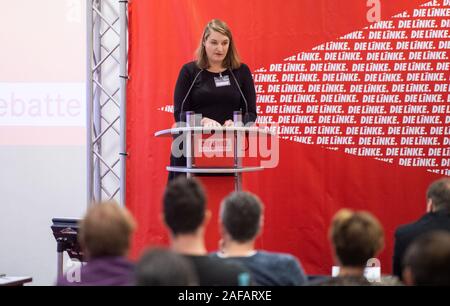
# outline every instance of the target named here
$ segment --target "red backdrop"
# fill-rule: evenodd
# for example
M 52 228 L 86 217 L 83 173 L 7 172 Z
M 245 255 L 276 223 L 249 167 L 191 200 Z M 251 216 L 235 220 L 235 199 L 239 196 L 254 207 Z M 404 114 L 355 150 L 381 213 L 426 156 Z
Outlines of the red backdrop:
M 204 26 L 210 19 L 217 18 L 225 20 L 231 28 L 243 61 L 253 70 L 268 75 L 272 64 L 284 64 L 287 58 L 305 52 L 318 51 L 321 63 L 329 63 L 324 57 L 328 49 L 314 48 L 328 42 L 345 41 L 344 35 L 361 29 L 364 37 L 360 41 L 370 42 L 375 40 L 369 38 L 366 1 L 360 0 L 287 0 L 283 1 L 267 0 L 215 0 L 165 0 L 133 0 L 130 5 L 130 34 L 127 141 L 129 156 L 127 167 L 127 206 L 134 213 L 139 225 L 134 241 L 132 256 L 137 257 L 144 248 L 150 245 L 167 243 L 167 235 L 160 218 L 161 198 L 167 179 L 165 167 L 169 162 L 170 140 L 154 138 L 154 132 L 171 126 L 174 117 L 165 107 L 172 104 L 173 90 L 179 70 L 184 63 L 192 60 Z M 425 189 L 431 181 L 441 176 L 427 171 L 430 167 L 400 166 L 399 156 L 388 163 L 363 154 L 346 154 L 345 149 L 363 147 L 355 135 L 353 144 L 323 145 L 317 144 L 318 134 L 312 135 L 313 145 L 296 142 L 292 134 L 280 141 L 280 162 L 277 168 L 258 173 L 244 175 L 244 187 L 260 196 L 265 204 L 265 227 L 257 245 L 267 250 L 289 252 L 297 256 L 309 274 L 330 274 L 333 261 L 327 233 L 331 218 L 338 209 L 345 207 L 368 210 L 379 218 L 385 229 L 386 245 L 379 257 L 383 273 L 390 273 L 394 230 L 396 226 L 416 219 L 425 211 Z M 381 19 L 397 21 L 392 16 L 406 11 L 413 20 L 413 11 L 426 1 L 404 0 L 400 1 L 381 1 Z M 262 85 L 258 97 L 267 94 L 268 86 L 279 82 L 257 81 L 256 85 Z M 359 82 L 345 82 L 345 91 L 354 83 L 365 84 L 363 74 L 358 74 Z M 311 113 L 315 122 L 307 126 L 327 126 L 317 122 L 321 113 Z M 259 103 L 261 116 L 269 115 L 266 103 Z M 349 114 L 348 102 L 334 104 L 343 106 L 341 114 Z M 299 126 L 303 135 L 308 135 L 304 124 L 288 124 L 284 126 Z M 356 121 L 352 126 L 362 126 L 361 113 L 354 116 Z M 275 105 L 280 104 L 281 91 L 274 92 Z M 445 126 L 446 114 L 441 114 L 440 121 L 435 126 Z M 396 135 L 394 146 L 400 147 L 400 135 Z M 361 59 L 360 63 L 381 62 L 377 60 Z M 448 71 L 446 71 L 441 83 L 448 83 Z M 275 71 L 278 81 L 284 76 L 281 71 Z M 406 72 L 402 72 L 402 83 L 407 84 Z M 273 120 L 280 120 L 281 113 L 273 114 Z M 442 132 L 438 147 L 444 147 Z M 402 116 L 398 115 L 398 126 L 402 126 Z M 443 105 L 448 97 L 444 96 L 438 104 Z M 349 41 L 349 46 L 353 51 L 355 41 Z M 331 103 L 315 102 L 307 105 L 319 105 Z M 430 170 L 449 168 L 438 165 Z M 409 30 L 407 40 L 414 41 Z M 311 69 L 311 63 L 307 63 L 307 74 Z M 298 81 L 306 87 L 312 83 Z M 345 130 L 347 124 L 336 124 Z M 398 39 L 390 39 L 394 45 Z M 383 147 L 383 158 L 387 157 Z M 401 104 L 405 97 L 400 96 Z M 356 98 L 361 99 L 362 92 Z M 366 51 L 360 53 L 365 57 Z

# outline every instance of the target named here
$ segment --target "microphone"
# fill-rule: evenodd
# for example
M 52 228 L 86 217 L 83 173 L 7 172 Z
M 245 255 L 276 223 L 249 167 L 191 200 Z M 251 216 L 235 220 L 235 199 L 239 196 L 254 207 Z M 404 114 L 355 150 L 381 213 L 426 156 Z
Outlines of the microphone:
M 194 79 L 187 92 L 181 104 L 179 119 L 180 123 L 182 120 L 181 121 L 183 110 L 184 104 L 188 97 L 198 77 L 201 73 L 203 70 L 202 68 L 197 74 Z
M 241 89 L 237 80 L 237 79 L 232 71 L 232 69 L 229 69 L 230 72 L 233 77 L 234 80 L 243 99 L 245 104 L 245 114 L 243 120 L 244 124 L 248 123 L 250 120 L 249 121 L 248 104 L 247 100 L 245 97 Z

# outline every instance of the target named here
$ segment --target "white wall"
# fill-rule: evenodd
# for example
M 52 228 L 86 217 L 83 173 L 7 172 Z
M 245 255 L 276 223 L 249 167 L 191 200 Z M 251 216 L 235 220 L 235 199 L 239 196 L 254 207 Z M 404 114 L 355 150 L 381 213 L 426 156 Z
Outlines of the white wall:
M 52 217 L 81 217 L 86 210 L 85 105 L 84 87 L 85 79 L 85 0 L 0 0 L 0 40 L 2 44 L 0 51 L 0 272 L 13 276 L 33 276 L 33 285 L 52 285 L 56 277 L 56 245 L 50 227 Z
M 52 217 L 81 217 L 85 208 L 85 179 L 84 175 L 85 155 L 85 149 L 81 147 L 71 147 L 49 146 L 43 147 L 29 146 L 13 147 L 1 147 L 0 154 L 1 171 L 0 176 L 1 191 L 0 220 L 0 272 L 13 276 L 33 276 L 33 285 L 50 285 L 54 283 L 56 276 L 56 244 L 50 228 Z

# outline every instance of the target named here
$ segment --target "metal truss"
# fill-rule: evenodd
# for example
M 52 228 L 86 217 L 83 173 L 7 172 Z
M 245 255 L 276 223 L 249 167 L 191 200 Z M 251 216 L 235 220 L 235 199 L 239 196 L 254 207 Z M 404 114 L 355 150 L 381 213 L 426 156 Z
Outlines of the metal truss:
M 128 77 L 127 68 L 128 34 L 128 20 L 127 16 L 128 0 L 87 0 L 87 89 L 86 94 L 87 114 L 87 205 L 107 200 L 115 200 L 124 206 L 126 201 L 125 193 L 126 165 L 126 84 Z

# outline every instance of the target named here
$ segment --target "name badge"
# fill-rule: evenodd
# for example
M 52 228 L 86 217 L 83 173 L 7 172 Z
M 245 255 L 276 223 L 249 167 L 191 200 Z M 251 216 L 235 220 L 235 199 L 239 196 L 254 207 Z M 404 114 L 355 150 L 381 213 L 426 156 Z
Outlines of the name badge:
M 219 87 L 230 86 L 231 83 L 230 82 L 229 75 L 223 75 L 225 76 L 215 77 L 214 78 L 214 79 L 216 87 Z

